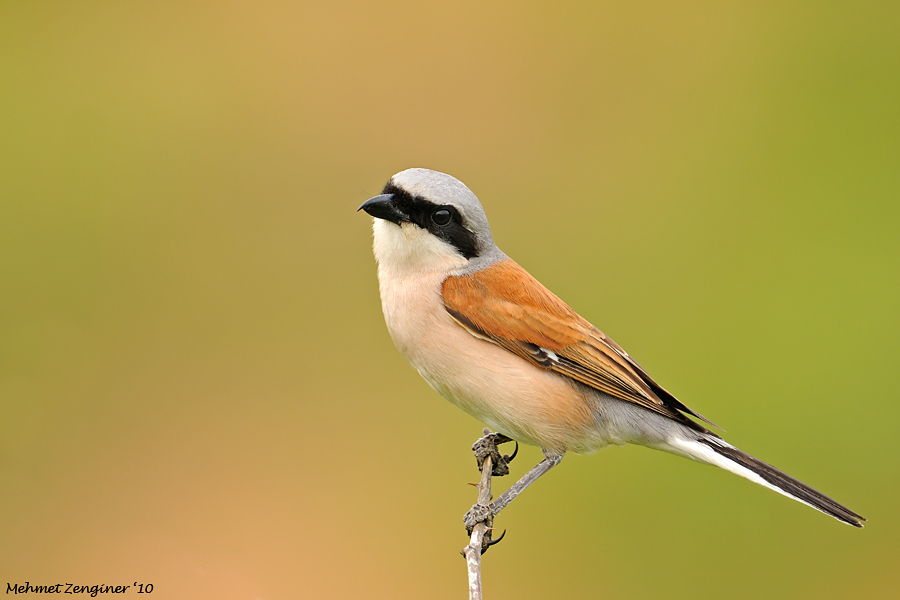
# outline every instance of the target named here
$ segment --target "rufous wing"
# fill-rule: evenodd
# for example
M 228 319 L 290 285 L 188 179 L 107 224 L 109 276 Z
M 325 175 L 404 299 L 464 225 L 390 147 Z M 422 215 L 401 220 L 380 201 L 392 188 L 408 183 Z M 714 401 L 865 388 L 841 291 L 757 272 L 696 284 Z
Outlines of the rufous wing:
M 637 363 L 613 341 L 583 318 L 512 260 L 508 259 L 477 272 L 447 278 L 442 284 L 442 295 L 445 308 L 455 321 L 475 336 L 504 348 L 542 368 L 548 369 L 622 400 L 637 404 L 655 412 L 702 429 L 684 416 L 684 412 L 713 424 L 687 407 L 649 377 Z

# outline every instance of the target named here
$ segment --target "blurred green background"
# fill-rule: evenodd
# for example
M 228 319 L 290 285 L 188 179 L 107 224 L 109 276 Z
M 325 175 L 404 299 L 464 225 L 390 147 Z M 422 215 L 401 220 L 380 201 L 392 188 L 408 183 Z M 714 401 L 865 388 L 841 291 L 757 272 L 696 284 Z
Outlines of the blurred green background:
M 589 457 L 571 456 L 498 519 L 508 538 L 485 558 L 486 598 L 834 598 L 895 598 L 900 581 L 900 445 L 896 383 L 900 328 L 900 5 L 896 2 L 500 2 L 114 2 L 0 3 L 0 573 L 5 583 L 152 583 L 163 598 L 464 598 L 463 514 L 474 501 L 477 473 L 469 448 L 483 426 L 433 393 L 392 347 L 380 314 L 369 218 L 354 211 L 397 171 L 419 165 L 455 174 L 481 197 L 500 247 L 635 356 L 667 389 L 726 428 L 728 440 L 842 501 L 871 520 L 862 532 L 728 473 L 641 448 L 614 448 Z M 512 469 L 518 477 L 540 457 L 528 447 Z

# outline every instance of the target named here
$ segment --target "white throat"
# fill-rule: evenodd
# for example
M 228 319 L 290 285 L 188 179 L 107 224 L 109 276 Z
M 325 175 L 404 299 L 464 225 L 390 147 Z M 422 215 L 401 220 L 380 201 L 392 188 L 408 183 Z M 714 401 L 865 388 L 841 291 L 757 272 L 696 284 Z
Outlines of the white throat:
M 379 275 L 381 279 L 385 277 L 405 277 L 427 273 L 441 272 L 446 277 L 464 268 L 468 262 L 452 245 L 438 238 L 429 232 L 411 223 L 404 223 L 399 226 L 387 221 L 375 218 L 373 223 L 374 239 L 374 252 L 379 268 Z

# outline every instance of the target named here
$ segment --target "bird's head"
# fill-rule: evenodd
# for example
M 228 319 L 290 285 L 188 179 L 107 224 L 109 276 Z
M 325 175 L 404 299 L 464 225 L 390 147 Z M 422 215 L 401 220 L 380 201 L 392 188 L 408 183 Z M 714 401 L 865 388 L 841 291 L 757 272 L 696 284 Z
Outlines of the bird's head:
M 494 243 L 485 213 L 477 197 L 461 182 L 450 175 L 422 168 L 406 169 L 393 176 L 379 195 L 363 203 L 359 208 L 374 217 L 374 246 L 376 258 L 383 268 L 420 270 L 441 269 L 449 271 L 465 270 L 475 265 L 497 260 L 502 254 Z

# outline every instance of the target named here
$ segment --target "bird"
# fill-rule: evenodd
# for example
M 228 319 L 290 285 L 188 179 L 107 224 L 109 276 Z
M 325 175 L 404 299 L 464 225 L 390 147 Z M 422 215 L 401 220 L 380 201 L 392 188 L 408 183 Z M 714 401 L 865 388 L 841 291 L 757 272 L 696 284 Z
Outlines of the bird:
M 482 204 L 468 187 L 450 174 L 414 167 L 393 175 L 380 193 L 358 207 L 373 218 L 373 242 L 382 308 L 388 331 L 397 349 L 435 391 L 458 407 L 509 438 L 539 447 L 545 458 L 492 504 L 493 514 L 482 515 L 475 520 L 491 518 L 534 481 L 561 461 L 566 452 L 585 454 L 613 445 L 637 444 L 722 468 L 861 529 L 864 518 L 831 498 L 732 445 L 708 428 L 719 428 L 658 384 L 628 353 L 539 282 L 495 244 Z

